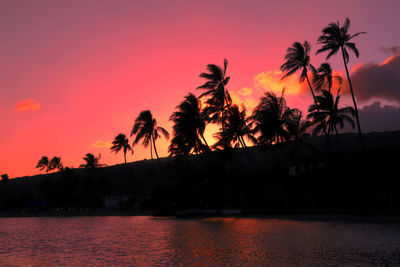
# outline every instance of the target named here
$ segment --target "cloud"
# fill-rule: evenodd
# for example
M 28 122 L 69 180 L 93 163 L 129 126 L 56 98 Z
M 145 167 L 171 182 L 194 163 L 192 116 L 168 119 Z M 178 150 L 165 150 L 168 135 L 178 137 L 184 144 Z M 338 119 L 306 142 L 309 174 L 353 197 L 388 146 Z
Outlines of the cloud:
M 278 69 L 268 71 L 259 73 L 254 76 L 253 80 L 254 82 L 252 87 L 244 87 L 238 90 L 230 90 L 230 93 L 233 103 L 239 105 L 244 104 L 248 110 L 252 110 L 259 102 L 261 97 L 265 95 L 266 92 L 272 92 L 279 96 L 281 95 L 283 87 L 285 90 L 285 97 L 288 103 L 292 107 L 307 108 L 311 96 L 307 82 L 300 83 L 298 74 L 291 75 L 282 80 L 283 73 Z M 337 75 L 336 71 L 333 75 Z M 312 80 L 311 75 L 310 78 Z
M 110 148 L 112 145 L 112 143 L 107 141 L 97 141 L 91 145 L 91 148 Z
M 384 53 L 390 55 L 395 55 L 400 54 L 400 46 L 393 46 L 389 47 L 380 47 L 379 49 Z
M 248 110 L 250 111 L 257 105 L 259 97 L 258 99 L 256 96 L 247 94 L 247 95 L 240 93 L 244 88 L 238 91 L 240 92 L 230 91 L 230 95 L 233 103 L 234 104 L 241 106 L 243 103 L 247 109 Z M 247 88 L 250 89 L 252 88 Z
M 361 62 L 353 66 L 353 69 L 352 67 L 351 71 L 353 74 L 355 72 L 363 66 L 363 63 Z
M 239 92 L 239 94 L 244 95 L 242 96 L 247 96 L 252 94 L 253 93 L 253 89 L 251 88 L 246 87 L 242 88 Z
M 283 73 L 279 70 L 270 70 L 272 71 L 263 72 L 258 74 L 254 76 L 254 85 L 256 90 L 260 90 L 264 92 L 271 91 L 279 96 L 281 93 L 283 88 L 286 88 L 285 93 L 287 95 L 298 95 L 304 93 L 308 88 L 305 82 L 299 84 L 299 79 L 298 75 L 292 75 L 282 80 Z
M 366 63 L 355 69 L 351 76 L 351 78 L 358 100 L 364 101 L 373 98 L 373 97 L 383 99 L 400 103 L 400 54 L 398 55 L 389 57 L 381 63 Z M 346 87 L 348 87 L 347 82 L 345 82 Z
M 361 126 L 363 132 L 396 130 L 400 130 L 400 107 L 396 107 L 385 105 L 384 106 L 378 101 L 376 101 L 371 104 L 365 106 L 359 110 L 359 114 Z
M 15 109 L 17 112 L 30 111 L 35 111 L 41 109 L 41 103 L 32 99 L 29 99 L 21 101 L 16 104 Z

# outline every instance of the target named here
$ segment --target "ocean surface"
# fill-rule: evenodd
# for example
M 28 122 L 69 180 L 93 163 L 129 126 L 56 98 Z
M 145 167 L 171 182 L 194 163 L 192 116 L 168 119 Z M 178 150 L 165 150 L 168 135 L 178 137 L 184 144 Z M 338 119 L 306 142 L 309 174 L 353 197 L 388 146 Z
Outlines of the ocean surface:
M 0 266 L 161 266 L 303 266 L 335 266 L 340 265 L 357 266 L 400 265 L 400 224 L 387 222 L 353 222 L 301 221 L 282 219 L 248 218 L 171 219 L 140 216 L 138 217 L 94 217 L 0 218 Z

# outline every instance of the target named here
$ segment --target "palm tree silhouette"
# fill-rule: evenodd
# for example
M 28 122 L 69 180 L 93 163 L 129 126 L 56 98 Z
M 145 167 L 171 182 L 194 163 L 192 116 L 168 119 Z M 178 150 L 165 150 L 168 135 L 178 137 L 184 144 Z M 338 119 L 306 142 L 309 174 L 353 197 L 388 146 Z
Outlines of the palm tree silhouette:
M 218 148 L 219 147 L 224 149 L 231 146 L 233 142 L 233 146 L 237 148 L 241 146 L 243 148 L 247 147 L 243 139 L 243 136 L 247 136 L 251 140 L 255 142 L 256 141 L 252 134 L 250 129 L 249 124 L 250 119 L 246 117 L 246 108 L 242 105 L 241 111 L 237 105 L 232 105 L 231 110 L 228 115 L 226 119 L 226 123 L 224 123 L 219 132 L 214 135 L 218 140 L 214 147 Z
M 357 105 L 352 86 L 347 66 L 347 64 L 349 61 L 349 55 L 347 49 L 351 50 L 355 54 L 358 59 L 359 55 L 359 52 L 354 42 L 350 42 L 353 38 L 366 32 L 359 32 L 351 36 L 348 32 L 350 25 L 350 21 L 347 17 L 342 27 L 340 27 L 339 21 L 336 23 L 331 23 L 326 27 L 322 31 L 322 35 L 318 39 L 318 43 L 323 45 L 316 53 L 317 54 L 324 52 L 329 51 L 329 52 L 326 58 L 328 60 L 332 56 L 336 54 L 340 49 L 342 53 L 342 56 L 348 80 L 352 97 L 357 125 L 358 132 L 362 141 L 362 133 L 359 120 L 358 111 Z
M 157 158 L 158 160 L 159 158 L 156 148 L 155 141 L 160 137 L 160 133 L 164 135 L 167 140 L 169 139 L 169 133 L 164 128 L 157 126 L 157 121 L 153 117 L 149 110 L 144 110 L 146 111 L 142 111 L 136 119 L 131 132 L 131 136 L 136 135 L 135 139 L 133 143 L 135 146 L 142 138 L 143 140 L 142 144 L 146 147 L 150 144 L 151 152 L 151 157 L 153 160 L 152 149 L 152 144 Z
M 83 159 L 86 163 L 80 165 L 80 168 L 92 168 L 92 169 L 100 167 L 106 166 L 106 164 L 100 164 L 99 162 L 101 158 L 101 154 L 100 153 L 98 157 L 96 157 L 92 154 L 91 153 L 87 153 Z
M 316 90 L 320 90 L 325 88 L 327 87 L 329 92 L 331 92 L 331 90 L 333 83 L 333 79 L 336 79 L 341 85 L 342 81 L 342 77 L 338 76 L 332 74 L 332 69 L 329 63 L 322 63 L 318 69 L 317 70 L 313 69 L 314 70 L 313 81 L 316 87 Z
M 290 47 L 287 50 L 285 57 L 286 62 L 280 67 L 281 70 L 284 74 L 283 79 L 291 75 L 300 70 L 301 70 L 300 82 L 303 82 L 306 78 L 310 90 L 313 97 L 314 102 L 316 105 L 315 95 L 309 79 L 307 73 L 309 68 L 314 69 L 310 63 L 310 58 L 309 54 L 311 47 L 307 40 L 303 42 L 305 43 L 296 42 Z
M 189 154 L 193 151 L 195 153 L 200 153 L 210 149 L 204 136 L 206 121 L 205 114 L 201 110 L 201 102 L 190 92 L 177 107 L 177 111 L 171 115 L 170 120 L 174 123 L 173 130 L 173 138 L 169 147 L 169 151 L 172 156 L 179 155 L 185 155 Z M 204 141 L 204 145 L 200 139 L 200 138 Z
M 205 78 L 207 81 L 196 89 L 204 89 L 206 91 L 198 97 L 201 98 L 205 96 L 209 96 L 206 102 L 207 106 L 203 111 L 210 117 L 210 121 L 214 123 L 224 123 L 226 116 L 226 111 L 230 109 L 231 101 L 229 93 L 226 89 L 226 85 L 227 85 L 231 77 L 226 77 L 226 73 L 228 62 L 225 58 L 224 60 L 224 65 L 223 69 L 215 64 L 208 64 L 207 69 L 210 73 L 201 73 L 199 77 Z
M 207 81 L 196 89 L 200 89 L 207 90 L 199 96 L 200 98 L 204 96 L 211 96 L 205 103 L 208 105 L 204 108 L 204 112 L 209 118 L 209 122 L 221 124 L 223 128 L 229 114 L 227 112 L 231 112 L 231 108 L 232 102 L 229 91 L 225 88 L 231 78 L 226 76 L 226 72 L 228 63 L 227 59 L 224 59 L 224 65 L 223 69 L 215 64 L 208 64 L 207 67 L 208 73 L 201 73 L 199 77 L 205 78 Z M 240 135 L 241 143 L 245 143 L 243 136 Z
M 302 110 L 301 112 L 300 110 L 295 108 L 296 109 L 291 109 L 286 121 L 286 128 L 289 138 L 296 142 L 303 140 L 306 137 L 310 135 L 306 132 L 310 125 L 310 121 L 306 120 L 303 120 Z
M 129 144 L 129 141 L 127 137 L 123 134 L 121 133 L 117 135 L 112 143 L 111 151 L 117 153 L 122 149 L 124 153 L 124 160 L 125 164 L 127 163 L 126 159 L 126 155 L 127 151 L 131 151 L 133 155 L 134 152 Z
M 204 84 L 198 87 L 198 89 L 202 89 L 207 90 L 199 96 L 201 97 L 210 95 L 214 98 L 222 99 L 226 100 L 225 95 L 226 90 L 225 87 L 229 81 L 231 77 L 226 77 L 226 72 L 228 61 L 224 58 L 224 69 L 214 64 L 208 64 L 207 69 L 210 73 L 201 73 L 199 76 L 208 80 Z
M 62 171 L 63 169 L 63 165 L 61 161 L 61 158 L 59 157 L 54 157 L 50 160 L 49 165 L 49 170 L 58 169 L 58 171 Z
M 284 98 L 284 88 L 280 97 L 278 97 L 272 92 L 266 92 L 264 97 L 261 97 L 260 102 L 255 108 L 251 117 L 252 121 L 252 125 L 255 125 L 253 129 L 253 133 L 260 133 L 257 139 L 257 143 L 262 144 L 270 144 L 274 142 L 278 143 L 288 138 L 288 134 L 285 128 L 286 127 L 286 123 L 289 118 L 291 111 L 286 105 L 286 102 Z
M 39 168 L 40 170 L 41 171 L 45 169 L 46 171 L 46 173 L 48 173 L 50 169 L 49 160 L 47 156 L 42 156 L 42 157 L 38 162 L 36 166 L 36 168 Z
M 352 118 L 355 114 L 355 110 L 351 107 L 339 108 L 340 89 L 335 99 L 331 93 L 326 90 L 322 90 L 322 95 L 318 95 L 316 99 L 318 104 L 319 112 L 317 112 L 317 106 L 313 105 L 309 107 L 309 112 L 307 118 L 312 119 L 312 124 L 317 124 L 313 130 L 313 134 L 316 134 L 320 132 L 324 129 L 327 129 L 327 133 L 330 134 L 334 132 L 338 135 L 337 125 L 339 125 L 342 130 L 344 126 L 344 122 L 348 122 L 354 129 L 355 125 L 353 118 Z

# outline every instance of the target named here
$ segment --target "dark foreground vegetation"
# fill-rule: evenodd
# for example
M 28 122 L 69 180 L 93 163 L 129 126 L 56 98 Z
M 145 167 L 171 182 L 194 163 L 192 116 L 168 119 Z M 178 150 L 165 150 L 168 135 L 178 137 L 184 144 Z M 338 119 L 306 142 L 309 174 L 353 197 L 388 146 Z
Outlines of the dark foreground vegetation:
M 366 147 L 364 152 L 360 149 L 357 134 L 343 134 L 331 140 L 327 147 L 324 136 L 310 138 L 298 143 L 293 142 L 261 147 L 253 147 L 210 152 L 203 154 L 143 161 L 100 168 L 68 169 L 55 173 L 5 180 L 0 185 L 0 207 L 3 215 L 9 216 L 13 214 L 70 213 L 100 214 L 105 210 L 140 214 L 147 211 L 159 215 L 173 215 L 178 211 L 186 209 L 241 209 L 243 214 L 302 213 L 400 214 L 400 160 L 400 132 L 366 133 L 365 138 Z M 114 205 L 107 206 L 107 201 L 113 202 L 109 199 L 114 199 Z

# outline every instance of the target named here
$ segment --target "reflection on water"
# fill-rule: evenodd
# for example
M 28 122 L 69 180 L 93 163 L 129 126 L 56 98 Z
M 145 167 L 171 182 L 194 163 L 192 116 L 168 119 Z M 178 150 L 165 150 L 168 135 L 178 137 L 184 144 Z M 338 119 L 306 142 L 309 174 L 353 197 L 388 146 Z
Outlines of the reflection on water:
M 253 219 L 247 218 L 233 219 L 225 218 L 176 220 L 147 217 L 77 217 L 73 218 L 0 218 L 0 265 L 5 266 L 97 266 L 101 265 L 130 266 L 165 265 L 171 266 L 260 265 L 392 265 L 400 264 L 400 225 L 393 223 L 348 223 L 334 222 L 296 221 L 277 219 Z

